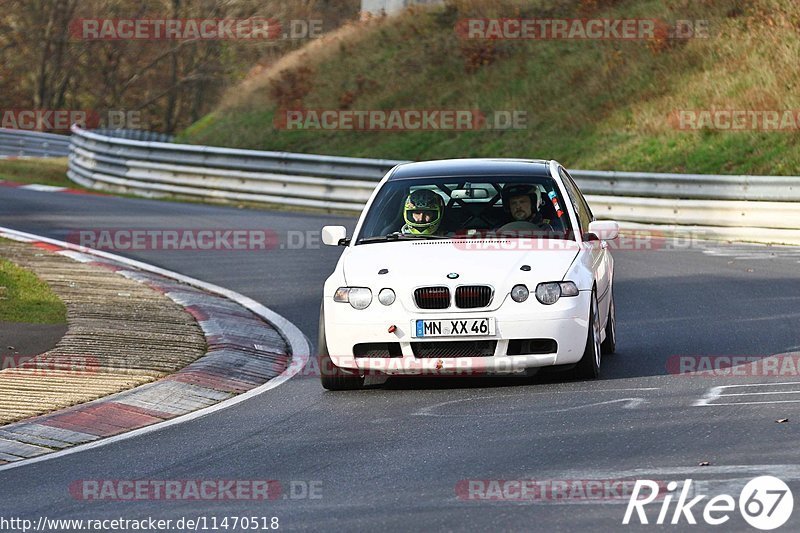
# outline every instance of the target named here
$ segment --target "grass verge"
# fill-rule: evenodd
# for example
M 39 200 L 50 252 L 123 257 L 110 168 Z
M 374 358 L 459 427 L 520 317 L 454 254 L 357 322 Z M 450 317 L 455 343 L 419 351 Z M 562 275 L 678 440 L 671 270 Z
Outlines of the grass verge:
M 59 324 L 66 323 L 66 306 L 52 291 L 49 286 L 31 272 L 5 259 L 0 258 L 0 321 L 5 322 L 47 324 Z M 5 240 L 0 239 L 0 248 Z
M 24 183 L 58 186 L 72 188 L 82 188 L 66 177 L 67 165 L 67 158 L 27 158 L 25 159 L 0 159 L 0 180 Z

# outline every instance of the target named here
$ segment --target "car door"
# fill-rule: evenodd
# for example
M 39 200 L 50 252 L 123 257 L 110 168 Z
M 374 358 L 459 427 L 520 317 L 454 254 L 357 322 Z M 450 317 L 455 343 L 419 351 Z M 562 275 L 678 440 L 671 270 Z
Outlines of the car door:
M 597 285 L 597 293 L 601 324 L 605 324 L 609 306 L 610 297 L 611 257 L 608 247 L 608 243 L 597 239 L 588 241 L 584 240 L 584 244 L 590 252 L 592 260 L 592 267 Z M 559 170 L 577 217 L 582 238 L 588 231 L 589 223 L 594 220 L 594 216 L 587 202 L 568 172 L 562 166 Z

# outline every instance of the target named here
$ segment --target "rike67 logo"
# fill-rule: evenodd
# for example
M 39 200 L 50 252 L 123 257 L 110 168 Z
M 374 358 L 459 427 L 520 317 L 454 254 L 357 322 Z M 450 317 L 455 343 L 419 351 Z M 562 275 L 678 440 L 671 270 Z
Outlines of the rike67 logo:
M 692 480 L 687 478 L 682 485 L 675 481 L 668 482 L 666 495 L 659 494 L 660 483 L 650 480 L 636 480 L 622 523 L 626 525 L 631 523 L 650 524 L 664 525 L 668 523 L 674 525 L 684 523 L 694 525 L 698 523 L 696 513 L 708 525 L 717 526 L 728 522 L 737 507 L 737 502 L 732 495 L 724 494 L 717 495 L 700 504 L 709 496 L 703 494 L 693 495 Z M 760 530 L 773 530 L 785 524 L 791 516 L 794 502 L 791 490 L 782 480 L 772 476 L 760 476 L 749 481 L 740 492 L 738 499 L 738 511 L 749 525 Z M 657 517 L 652 523 L 652 514 L 648 517 L 645 506 L 659 500 L 650 510 L 659 509 Z M 670 508 L 676 494 L 678 494 L 674 509 Z

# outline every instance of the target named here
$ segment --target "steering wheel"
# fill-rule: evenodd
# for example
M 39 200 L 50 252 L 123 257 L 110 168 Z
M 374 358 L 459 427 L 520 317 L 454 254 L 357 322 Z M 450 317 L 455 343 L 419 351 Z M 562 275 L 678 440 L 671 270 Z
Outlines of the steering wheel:
M 528 221 L 514 221 L 505 224 L 498 229 L 498 231 L 516 231 L 535 230 L 539 230 L 541 229 L 538 225 Z

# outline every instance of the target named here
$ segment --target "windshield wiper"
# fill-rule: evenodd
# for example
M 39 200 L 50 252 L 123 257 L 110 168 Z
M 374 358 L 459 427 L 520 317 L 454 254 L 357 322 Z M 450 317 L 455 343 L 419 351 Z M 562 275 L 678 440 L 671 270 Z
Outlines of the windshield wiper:
M 450 239 L 450 237 L 435 235 L 409 234 L 404 234 L 400 232 L 394 232 L 383 236 L 375 236 L 362 238 L 357 241 L 357 244 L 403 240 L 432 239 Z

